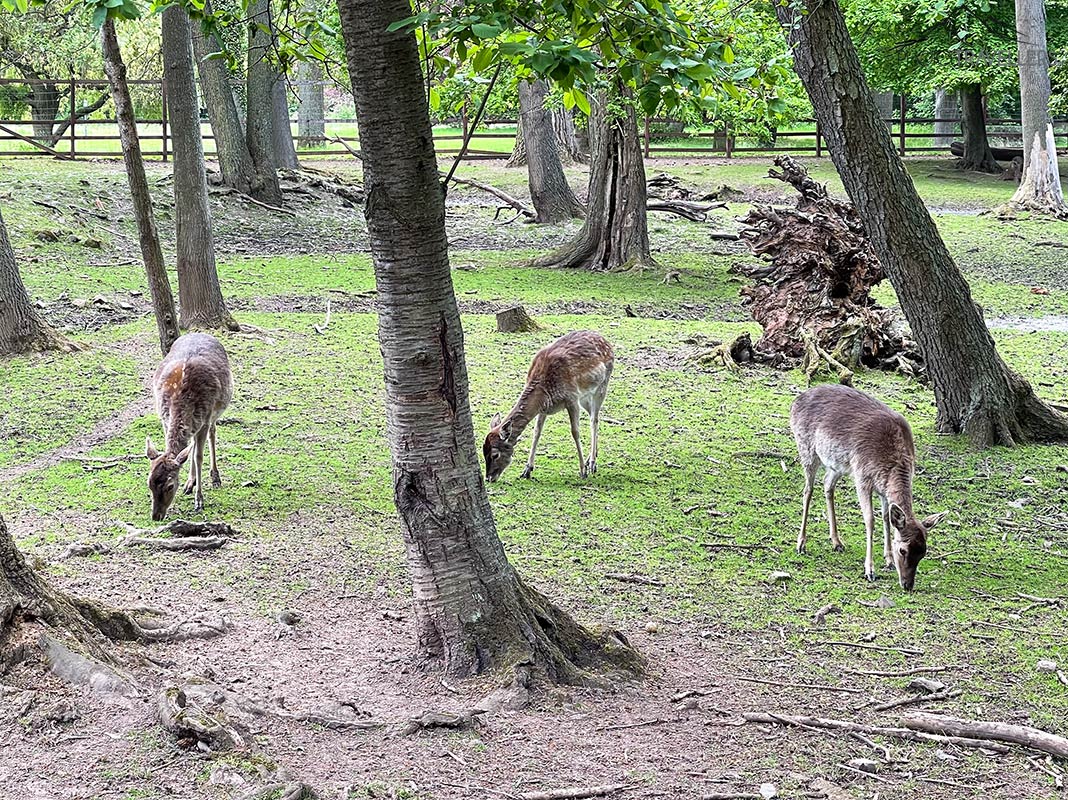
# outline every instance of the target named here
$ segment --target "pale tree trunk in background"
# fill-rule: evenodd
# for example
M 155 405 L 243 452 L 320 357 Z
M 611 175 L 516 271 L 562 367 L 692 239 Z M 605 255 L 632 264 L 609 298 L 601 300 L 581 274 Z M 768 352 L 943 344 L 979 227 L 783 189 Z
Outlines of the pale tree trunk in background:
M 1046 18 L 1043 0 L 1015 0 L 1022 120 L 1022 134 L 1024 166 L 1021 182 L 1011 201 L 1011 206 L 1062 216 L 1068 216 L 1060 179 L 1053 127 L 1049 107 L 1051 89 L 1046 34 Z
M 520 125 L 524 132 L 530 194 L 536 213 L 536 223 L 555 223 L 583 216 L 584 210 L 568 183 L 561 163 L 550 112 L 544 105 L 548 87 L 544 81 L 521 81 L 519 85 L 520 112 Z
M 388 26 L 411 15 L 410 0 L 340 0 L 339 7 L 360 132 L 367 196 L 365 207 L 378 292 L 379 340 L 385 370 L 387 433 L 392 456 L 394 493 L 414 587 L 415 626 L 421 656 L 452 674 L 464 676 L 518 667 L 554 680 L 578 680 L 586 669 L 608 664 L 634 669 L 637 655 L 613 636 L 598 640 L 520 579 L 504 555 L 481 474 L 470 410 L 463 335 L 451 279 L 445 230 L 444 190 L 439 179 L 425 90 L 415 38 L 410 31 L 387 32 Z
M 174 185 L 176 228 L 177 271 L 179 288 L 180 328 L 224 328 L 236 331 L 239 327 L 227 309 L 222 295 L 216 266 L 197 98 L 189 17 L 183 7 L 172 4 L 162 14 L 162 57 L 173 129 Z
M 321 145 L 325 139 L 325 106 L 322 65 L 314 61 L 301 61 L 298 67 L 297 90 L 299 102 L 298 115 L 298 140 L 301 147 L 312 147 Z
M 591 99 L 590 137 L 591 141 L 591 163 L 585 223 L 573 240 L 551 253 L 534 260 L 535 266 L 579 268 L 602 270 L 640 269 L 654 266 L 649 243 L 646 206 L 647 194 L 644 165 L 635 113 L 629 102 L 620 116 L 610 117 L 606 112 L 606 99 L 603 95 Z M 620 92 L 629 95 L 629 90 L 620 88 Z
M 274 101 L 273 94 L 277 71 L 271 60 L 273 42 L 271 34 L 260 29 L 260 25 L 272 30 L 268 0 L 253 0 L 248 7 L 249 29 L 247 72 L 246 121 L 245 129 L 248 148 L 253 164 L 253 181 L 254 191 L 259 187 L 260 194 L 255 195 L 274 205 L 282 205 L 283 197 L 279 186 L 274 153 L 275 144 L 273 131 Z
M 101 28 L 105 72 L 109 80 L 128 182 L 132 197 L 134 214 L 138 229 L 138 236 L 154 310 L 162 352 L 166 354 L 179 334 L 173 296 L 161 247 L 135 121 L 135 114 L 127 83 L 126 70 L 120 51 L 113 20 L 108 19 Z
M 550 109 L 550 114 L 558 155 L 562 164 L 583 163 L 588 162 L 588 154 L 580 137 L 572 112 L 561 107 Z M 512 152 L 505 166 L 510 168 L 525 166 L 527 162 L 524 128 L 522 122 L 522 94 L 520 94 L 520 117 L 517 121 L 516 136 Z
M 955 164 L 958 169 L 991 173 L 997 173 L 1003 170 L 994 157 L 989 144 L 982 90 L 980 84 L 969 84 L 961 87 L 960 92 L 961 101 L 964 154 Z
M 1068 440 L 1068 418 L 1058 414 L 1038 399 L 1027 382 L 1005 365 L 960 273 L 902 163 L 865 81 L 838 0 L 808 0 L 799 7 L 788 5 L 775 6 L 777 15 L 793 47 L 795 68 L 806 88 L 827 141 L 832 160 L 891 281 L 925 359 L 934 390 L 939 432 L 965 433 L 976 446 Z
M 239 112 L 230 83 L 230 73 L 225 60 L 220 58 L 208 58 L 209 54 L 222 52 L 223 47 L 215 35 L 206 36 L 198 25 L 193 25 L 193 43 L 202 92 L 211 125 L 221 175 L 224 184 L 241 192 L 264 199 L 253 191 L 253 166 Z
M 298 169 L 299 165 L 292 134 L 288 101 L 287 83 L 284 76 L 277 76 L 272 92 L 272 134 L 274 142 L 274 155 L 276 166 L 280 169 Z
M 934 116 L 936 120 L 934 124 L 934 147 L 948 147 L 956 138 L 960 131 L 960 118 L 959 95 L 956 89 L 947 89 L 943 88 L 935 91 Z
M 875 92 L 874 97 L 878 110 L 880 118 L 884 120 L 888 120 L 897 116 L 897 109 L 894 101 L 895 97 L 893 92 Z
M 61 349 L 66 350 L 74 349 L 74 345 L 55 332 L 37 312 L 21 279 L 14 252 L 9 239 L 3 219 L 0 214 L 0 356 L 29 352 Z

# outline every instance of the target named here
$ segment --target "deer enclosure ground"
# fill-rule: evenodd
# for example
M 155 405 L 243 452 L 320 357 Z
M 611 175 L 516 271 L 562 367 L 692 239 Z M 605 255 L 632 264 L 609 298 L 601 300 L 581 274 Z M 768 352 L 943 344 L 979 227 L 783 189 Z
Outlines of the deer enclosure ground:
M 393 501 L 371 267 L 362 212 L 331 195 L 290 195 L 297 219 L 212 194 L 223 293 L 248 333 L 220 333 L 234 367 L 235 397 L 217 432 L 223 487 L 208 490 L 203 515 L 182 495 L 168 518 L 229 523 L 239 534 L 216 551 L 175 553 L 121 546 L 128 527 L 151 529 L 144 437 L 162 435 L 146 397 L 157 346 L 119 164 L 4 162 L 0 199 L 28 289 L 48 319 L 91 349 L 0 361 L 0 509 L 19 546 L 57 588 L 112 605 L 223 617 L 229 630 L 218 638 L 148 645 L 132 668 L 152 693 L 126 700 L 103 698 L 18 667 L 0 677 L 0 784 L 11 797 L 243 799 L 280 769 L 329 798 L 460 800 L 619 783 L 623 800 L 760 794 L 760 784 L 773 783 L 781 797 L 817 796 L 820 778 L 853 798 L 1042 798 L 1059 796 L 1053 775 L 1068 765 L 957 747 L 743 723 L 744 712 L 821 716 L 895 728 L 910 707 L 875 709 L 916 695 L 903 672 L 930 666 L 949 696 L 910 708 L 1037 727 L 1068 736 L 1068 688 L 1038 662 L 1068 663 L 1068 448 L 1031 446 L 974 452 L 961 440 L 936 435 L 931 390 L 897 375 L 859 371 L 853 382 L 909 417 L 918 447 L 917 512 L 952 511 L 933 534 L 911 595 L 882 567 L 874 585 L 863 580 L 863 524 L 851 488 L 842 484 L 837 505 L 845 552 L 831 550 L 821 503 L 814 503 L 807 556 L 794 553 L 803 481 L 788 423 L 789 405 L 806 383 L 801 372 L 746 366 L 734 371 L 693 358 L 701 343 L 761 333 L 741 306 L 734 264 L 753 260 L 740 243 L 711 238 L 711 230 L 734 230 L 751 203 L 793 204 L 785 189 L 765 179 L 767 160 L 650 163 L 707 193 L 727 184 L 729 206 L 704 224 L 650 214 L 651 241 L 660 270 L 639 275 L 533 269 L 528 261 L 572 236 L 576 227 L 498 224 L 495 198 L 460 186 L 450 189 L 447 209 L 454 282 L 463 317 L 476 434 L 515 402 L 534 352 L 567 330 L 596 328 L 613 342 L 617 358 L 603 412 L 597 475 L 580 481 L 566 419 L 547 421 L 532 481 L 515 465 L 488 489 L 507 553 L 526 580 L 587 623 L 617 627 L 649 661 L 645 680 L 609 688 L 538 689 L 527 709 L 487 714 L 469 727 L 400 733 L 407 720 L 427 712 L 467 710 L 493 687 L 487 682 L 454 684 L 415 667 L 410 586 Z M 914 160 L 907 164 L 988 318 L 1000 352 L 1048 401 L 1068 405 L 1068 331 L 1049 322 L 1068 317 L 1068 224 L 980 214 L 1011 196 L 1010 183 L 954 171 L 950 160 Z M 248 750 L 210 756 L 180 749 L 155 720 L 155 691 L 181 677 L 208 681 L 264 706 Z M 525 199 L 525 174 L 493 162 L 460 166 L 460 172 Z M 522 304 L 543 329 L 538 333 L 498 334 L 493 313 Z M 385 726 L 344 731 L 296 719 L 325 711 Z M 149 179 L 166 214 L 169 169 L 153 165 Z M 842 196 L 828 164 L 808 159 L 810 174 Z M 314 164 L 358 182 L 358 167 L 347 161 Z M 896 309 L 892 287 L 882 283 L 876 301 Z M 568 167 L 567 176 L 581 196 L 585 173 Z M 849 764 L 857 758 L 876 762 L 874 775 Z

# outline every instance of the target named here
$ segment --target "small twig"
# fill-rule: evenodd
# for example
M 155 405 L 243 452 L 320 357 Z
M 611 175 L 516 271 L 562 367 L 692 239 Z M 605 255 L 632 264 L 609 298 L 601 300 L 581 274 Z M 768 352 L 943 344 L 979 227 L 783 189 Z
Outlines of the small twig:
M 579 787 L 552 790 L 527 792 L 519 795 L 520 800 L 583 800 L 587 798 L 600 797 L 618 793 L 634 787 L 626 784 L 612 784 L 608 785 Z
M 901 670 L 888 671 L 872 670 L 858 670 L 848 669 L 844 670 L 846 673 L 855 675 L 879 677 L 906 677 L 925 674 L 942 673 L 958 667 L 953 666 L 934 666 L 930 667 L 919 667 Z
M 725 674 L 721 677 L 729 678 L 740 681 L 787 688 L 802 688 L 823 691 L 840 692 L 854 694 L 867 694 L 865 690 L 848 687 L 841 687 L 822 684 L 778 681 L 774 680 L 756 678 L 738 675 Z
M 266 203 L 248 195 L 242 193 L 241 198 L 253 204 L 263 208 L 269 210 L 289 216 L 293 218 L 297 218 L 297 214 L 293 211 L 288 209 Z
M 612 580 L 627 583 L 638 584 L 652 586 L 664 586 L 663 582 L 657 579 L 647 577 L 634 574 L 616 573 L 606 573 L 605 577 Z
M 326 312 L 324 321 L 321 325 L 313 324 L 313 329 L 319 334 L 323 334 L 327 328 L 331 320 L 331 301 L 329 297 L 327 297 L 326 304 Z
M 942 692 L 913 696 L 899 699 L 878 704 L 872 707 L 872 710 L 878 712 L 906 706 L 918 704 L 926 702 L 951 699 L 961 695 L 963 691 L 956 689 Z
M 877 651 L 892 652 L 898 652 L 906 655 L 919 656 L 924 655 L 923 651 L 903 647 L 872 645 L 874 644 L 840 641 L 819 640 L 813 644 L 825 646 L 848 647 Z
M 670 719 L 656 718 L 657 719 L 648 720 L 634 723 L 620 724 L 597 727 L 596 731 L 610 731 L 630 729 L 653 726 L 675 721 Z
M 874 773 L 865 771 L 843 763 L 839 763 L 838 766 L 843 769 L 853 772 L 864 777 L 871 778 L 884 783 L 893 783 L 893 781 L 887 778 Z

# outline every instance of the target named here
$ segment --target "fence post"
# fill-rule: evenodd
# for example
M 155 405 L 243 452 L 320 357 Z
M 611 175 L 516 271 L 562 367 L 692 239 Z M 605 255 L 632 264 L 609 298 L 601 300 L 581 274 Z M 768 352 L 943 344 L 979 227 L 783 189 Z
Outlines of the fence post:
M 168 124 L 167 101 L 166 82 L 165 78 L 161 80 L 161 112 L 162 132 L 161 136 L 162 146 L 162 158 L 163 162 L 168 162 Z
M 816 156 L 817 158 L 822 157 L 822 146 L 821 129 L 819 121 L 816 119 L 815 132 L 815 138 Z
M 465 102 L 461 109 L 461 119 L 462 137 L 461 148 L 463 148 L 463 144 L 468 141 L 469 133 L 469 121 L 467 104 Z
M 903 158 L 906 154 L 906 99 L 903 93 L 900 96 L 900 154 Z
M 651 137 L 650 128 L 650 120 L 648 115 L 646 114 L 644 124 L 644 155 L 645 159 L 650 159 L 650 141 Z
M 725 146 L 725 154 L 728 159 L 732 158 L 733 144 L 733 137 L 730 132 L 729 127 L 725 122 L 724 126 Z
M 70 155 L 73 160 L 76 156 L 76 83 L 73 73 L 70 78 L 69 97 L 70 95 L 70 126 L 69 130 L 70 146 Z

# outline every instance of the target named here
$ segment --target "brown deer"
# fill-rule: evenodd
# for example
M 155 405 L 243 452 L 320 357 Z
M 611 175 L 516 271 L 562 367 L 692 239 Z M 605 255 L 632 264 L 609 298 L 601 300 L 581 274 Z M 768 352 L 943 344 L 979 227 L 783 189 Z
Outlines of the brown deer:
M 834 486 L 842 475 L 852 473 L 866 528 L 865 575 L 870 582 L 876 579 L 873 558 L 874 516 L 872 494 L 877 493 L 881 500 L 885 564 L 889 568 L 896 567 L 901 587 L 910 592 L 914 585 L 917 568 L 927 549 L 927 534 L 948 512 L 932 515 L 920 521 L 913 515 L 912 488 L 916 457 L 912 431 L 905 418 L 879 401 L 855 389 L 838 385 L 821 385 L 803 392 L 793 403 L 790 414 L 790 425 L 796 440 L 805 478 L 801 527 L 797 542 L 797 553 L 804 553 L 809 508 L 817 472 L 821 466 L 825 469 L 824 486 L 831 541 L 836 551 L 845 549 L 838 534 L 834 503 Z
M 232 375 L 226 351 L 215 337 L 202 333 L 189 333 L 177 339 L 155 373 L 153 386 L 156 408 L 164 429 L 165 448 L 162 453 L 156 450 L 150 438 L 146 438 L 146 455 L 151 462 L 148 484 L 152 498 L 152 519 L 158 521 L 163 520 L 176 495 L 180 468 L 190 456 L 194 456 L 188 479 L 184 487 L 184 494 L 195 493 L 195 511 L 203 510 L 202 466 L 205 440 L 211 441 L 211 478 L 213 487 L 222 486 L 217 463 L 216 423 L 232 399 L 233 389 Z
M 527 426 L 536 418 L 533 440 L 523 477 L 528 478 L 532 476 L 536 451 L 546 417 L 563 409 L 567 410 L 570 420 L 571 430 L 578 454 L 580 478 L 595 473 L 599 446 L 600 410 L 605 398 L 614 360 L 613 347 L 604 337 L 594 331 L 578 331 L 566 334 L 536 353 L 528 372 L 526 385 L 515 405 L 504 418 L 498 413 L 494 417 L 483 447 L 487 481 L 494 482 L 511 462 L 516 443 Z M 590 417 L 591 439 L 589 459 L 584 461 L 579 428 L 580 409 L 585 409 Z

